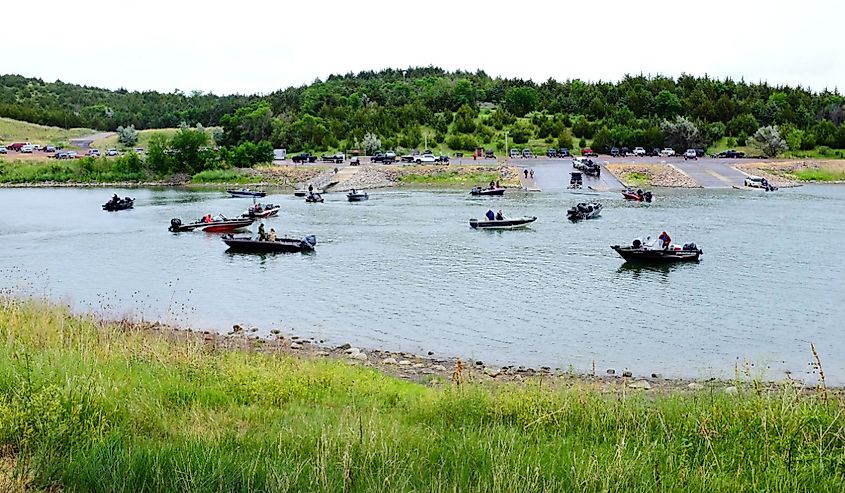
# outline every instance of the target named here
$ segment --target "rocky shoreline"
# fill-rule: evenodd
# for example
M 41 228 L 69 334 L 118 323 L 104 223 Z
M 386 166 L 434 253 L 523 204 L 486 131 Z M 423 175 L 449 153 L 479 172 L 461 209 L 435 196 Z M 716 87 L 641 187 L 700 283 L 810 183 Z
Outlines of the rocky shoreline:
M 603 393 L 621 393 L 636 391 L 665 393 L 674 392 L 718 391 L 731 394 L 738 391 L 738 387 L 747 386 L 774 388 L 786 385 L 808 392 L 816 391 L 817 387 L 792 379 L 788 374 L 782 382 L 762 382 L 745 375 L 739 380 L 723 380 L 713 377 L 704 379 L 668 378 L 659 373 L 636 375 L 627 370 L 593 368 L 590 373 L 577 373 L 570 369 L 508 365 L 502 366 L 489 365 L 481 360 L 466 360 L 456 357 L 443 357 L 430 352 L 426 355 L 380 349 L 356 347 L 348 343 L 334 346 L 312 337 L 302 337 L 285 333 L 275 328 L 267 335 L 260 335 L 257 327 L 246 328 L 236 324 L 225 334 L 172 327 L 158 322 L 137 323 L 121 321 L 116 323 L 124 330 L 145 332 L 176 340 L 190 340 L 202 343 L 211 350 L 247 351 L 268 354 L 282 354 L 299 358 L 320 359 L 331 359 L 370 368 L 394 377 L 428 386 L 435 386 L 456 382 L 494 383 L 498 382 L 516 384 L 532 382 L 567 385 L 576 385 Z M 841 389 L 829 386 L 828 390 L 841 391 Z

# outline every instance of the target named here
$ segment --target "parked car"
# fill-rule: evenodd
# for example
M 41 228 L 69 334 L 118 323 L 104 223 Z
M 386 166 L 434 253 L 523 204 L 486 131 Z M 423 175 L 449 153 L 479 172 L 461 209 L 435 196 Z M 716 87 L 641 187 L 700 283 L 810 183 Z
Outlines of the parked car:
M 620 151 L 619 148 L 616 147 L 612 147 L 610 150 L 610 155 L 613 157 L 617 157 L 620 155 Z
M 744 152 L 737 151 L 733 149 L 729 149 L 720 152 L 720 153 L 713 155 L 713 157 L 720 158 L 742 158 L 746 156 Z
M 135 147 L 133 151 L 139 154 L 144 153 L 144 148 L 142 147 Z
M 704 157 L 705 155 L 705 150 L 700 148 L 697 148 L 693 150 L 695 150 L 697 157 Z
M 435 160 L 436 163 L 447 164 L 449 164 L 449 159 L 448 155 L 444 155 L 442 154 L 438 156 L 437 156 Z
M 765 188 L 767 183 L 765 179 L 761 177 L 753 175 L 750 175 L 744 179 L 744 186 L 748 187 L 759 188 Z
M 76 151 L 71 150 L 66 152 L 69 159 L 74 159 L 78 157 L 78 155 Z
M 558 157 L 562 158 L 569 157 L 571 156 L 570 152 L 568 148 L 560 148 L 558 151 Z
M 6 146 L 8 150 L 18 152 L 20 152 L 22 147 L 28 144 L 26 143 L 20 142 L 16 142 Z
M 621 149 L 620 147 L 620 154 L 622 157 L 626 157 L 631 154 L 630 149 L 626 147 L 622 147 Z
M 391 158 L 388 154 L 380 151 L 375 153 L 371 158 L 371 162 L 373 163 L 392 164 L 395 160 L 395 152 Z
M 687 160 L 691 159 L 696 160 L 698 159 L 697 153 L 695 149 L 687 149 L 684 154 L 684 159 Z
M 69 157 L 68 152 L 64 151 L 60 151 L 56 153 L 52 156 L 52 157 L 58 160 L 69 159 Z
M 514 158 L 519 157 L 521 154 L 519 150 L 515 148 L 511 148 L 509 154 L 511 158 Z
M 111 157 L 116 156 L 119 154 L 116 148 L 111 148 L 106 151 L 106 155 Z
M 343 153 L 339 152 L 334 154 L 328 155 L 323 155 L 321 158 L 323 162 L 339 164 L 345 160 L 345 154 Z
M 2 146 L 0 146 L 0 154 L 7 154 L 8 151 L 7 151 L 6 147 Z
M 557 157 L 557 150 L 554 148 L 549 148 L 547 151 L 547 157 L 552 158 Z
M 675 152 L 674 149 L 668 147 L 666 148 L 665 148 L 660 151 L 660 155 L 667 157 L 675 156 Z
M 652 148 L 650 152 L 647 153 L 647 156 L 650 156 L 655 157 L 660 156 L 661 152 L 661 149 L 657 148 Z
M 488 159 L 495 159 L 495 155 L 493 150 L 491 149 L 489 149 L 485 151 L 485 158 Z
M 56 147 L 52 145 L 48 145 L 44 147 L 43 151 L 45 152 L 52 153 L 56 152 Z
M 434 155 L 430 153 L 425 153 L 415 157 L 415 164 L 432 164 L 436 162 L 436 159 Z
M 646 154 L 646 152 L 644 148 L 642 147 L 635 147 L 633 151 L 633 155 L 636 156 L 645 156 Z
M 32 153 L 33 151 L 33 146 L 30 144 L 26 144 L 21 147 L 20 150 L 21 153 Z
M 581 149 L 581 155 L 587 157 L 596 157 L 599 155 L 594 151 L 588 147 Z
M 89 149 L 87 153 L 88 156 L 94 156 L 98 157 L 100 156 L 100 152 L 99 149 Z
M 37 151 L 35 152 L 41 151 L 41 146 L 37 144 L 33 144 L 32 147 L 33 151 Z

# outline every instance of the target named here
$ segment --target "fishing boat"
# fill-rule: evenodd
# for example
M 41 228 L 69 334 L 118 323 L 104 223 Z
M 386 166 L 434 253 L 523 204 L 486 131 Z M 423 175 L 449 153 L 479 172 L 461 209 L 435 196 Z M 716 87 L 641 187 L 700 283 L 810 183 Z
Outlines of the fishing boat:
M 266 192 L 262 191 L 246 189 L 230 189 L 226 191 L 233 197 L 262 197 L 266 196 Z
M 294 192 L 294 196 L 297 197 L 306 197 L 309 193 L 316 193 L 320 194 L 324 191 L 319 189 L 314 189 L 310 192 L 306 189 L 296 189 Z
M 570 182 L 566 189 L 577 190 L 582 189 L 583 181 L 583 177 L 581 172 L 571 172 Z
M 623 198 L 629 201 L 634 201 L 650 203 L 653 201 L 653 194 L 649 191 L 643 192 L 640 188 L 635 192 L 630 189 L 622 192 Z
M 359 202 L 368 200 L 368 193 L 364 192 L 357 191 L 353 189 L 347 196 L 349 202 Z
M 490 188 L 474 187 L 470 192 L 471 195 L 476 196 L 500 196 L 504 194 L 506 188 L 496 187 Z
M 522 217 L 495 219 L 470 219 L 469 222 L 470 227 L 474 229 L 517 229 L 526 227 L 538 219 L 534 216 L 524 216 Z
M 279 238 L 273 241 L 265 240 L 255 240 L 250 237 L 235 237 L 232 235 L 227 235 L 222 238 L 224 243 L 228 246 L 231 251 L 251 253 L 285 253 L 308 252 L 314 250 L 317 242 L 315 235 L 309 235 L 301 239 L 283 238 Z
M 703 253 L 694 243 L 687 243 L 682 246 L 676 245 L 670 245 L 667 249 L 657 248 L 652 248 L 642 243 L 640 239 L 635 239 L 631 246 L 624 246 L 614 245 L 610 247 L 627 261 L 632 262 L 657 263 L 678 262 L 686 261 L 691 262 L 697 262 Z
M 324 200 L 320 193 L 312 193 L 307 196 L 306 195 L 305 202 L 308 203 L 320 203 L 324 202 Z
M 580 203 L 573 207 L 567 210 L 567 218 L 573 221 L 592 219 L 600 216 L 603 205 L 597 202 L 590 203 Z
M 190 223 L 183 224 L 180 218 L 172 218 L 168 230 L 172 232 L 185 232 L 199 230 L 210 233 L 226 233 L 236 231 L 250 226 L 255 220 L 255 218 L 245 218 L 229 219 L 221 215 L 213 217 L 209 215 Z
M 247 219 L 247 217 L 254 218 L 262 218 L 260 219 L 277 216 L 280 210 L 280 205 L 268 204 L 262 204 L 258 203 L 248 209 L 248 210 L 240 216 Z
M 123 198 L 118 198 L 116 201 L 114 198 L 110 199 L 107 203 L 103 204 L 102 209 L 106 211 L 118 211 L 123 210 L 130 209 L 134 207 L 134 198 L 127 197 Z

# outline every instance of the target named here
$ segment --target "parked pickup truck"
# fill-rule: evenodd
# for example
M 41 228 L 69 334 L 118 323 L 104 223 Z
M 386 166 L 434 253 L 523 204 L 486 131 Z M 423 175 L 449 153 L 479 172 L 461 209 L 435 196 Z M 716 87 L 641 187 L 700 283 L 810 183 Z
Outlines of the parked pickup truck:
M 309 153 L 301 153 L 296 155 L 291 158 L 293 163 L 315 163 L 317 158 Z
M 713 157 L 720 158 L 744 158 L 746 153 L 738 151 L 733 149 L 729 149 L 716 154 L 714 154 Z
M 371 162 L 375 163 L 390 164 L 394 163 L 396 159 L 396 155 L 393 151 L 389 151 L 385 153 L 381 152 L 377 152 L 374 156 L 371 157 Z
M 331 155 L 323 155 L 321 158 L 323 162 L 331 163 L 340 164 L 345 160 L 345 155 L 339 152 Z

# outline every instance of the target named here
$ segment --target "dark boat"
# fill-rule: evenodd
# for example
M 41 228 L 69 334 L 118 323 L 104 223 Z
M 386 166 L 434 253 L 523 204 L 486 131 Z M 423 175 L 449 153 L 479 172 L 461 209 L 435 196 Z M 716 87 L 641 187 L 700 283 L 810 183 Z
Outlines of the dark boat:
M 638 240 L 634 240 L 633 245 L 629 246 L 623 246 L 615 245 L 610 247 L 627 261 L 632 262 L 657 263 L 676 262 L 684 261 L 697 262 L 703 253 L 694 243 L 688 243 L 683 245 L 683 247 L 675 246 L 671 246 L 667 249 L 653 248 L 649 248 L 645 246 Z
M 651 203 L 653 199 L 652 193 L 649 191 L 643 192 L 640 188 L 635 192 L 629 189 L 630 190 L 623 191 L 622 194 L 625 200 L 642 202 Z
M 171 219 L 171 224 L 168 230 L 172 232 L 185 232 L 199 230 L 211 233 L 232 232 L 250 226 L 255 220 L 255 218 L 246 218 L 230 219 L 220 216 L 210 221 L 198 220 L 191 223 L 183 224 L 179 218 L 175 218 Z
M 278 215 L 281 206 L 267 203 L 269 204 L 257 204 L 241 215 L 241 217 L 246 218 L 266 218 Z
M 504 194 L 506 188 L 488 188 L 474 187 L 470 192 L 471 195 L 476 196 L 500 196 Z
M 313 251 L 317 242 L 315 235 L 309 235 L 300 240 L 289 238 L 280 238 L 273 241 L 261 240 L 255 240 L 249 237 L 236 237 L 229 235 L 222 238 L 231 251 L 254 253 L 274 253 L 278 252 L 289 253 Z
M 359 202 L 368 200 L 368 194 L 365 192 L 357 192 L 353 189 L 347 196 L 349 202 Z
M 308 203 L 320 203 L 324 202 L 324 200 L 321 195 L 322 194 L 316 193 L 312 193 L 307 196 L 306 195 L 305 202 Z
M 567 218 L 573 221 L 592 219 L 600 216 L 603 205 L 597 202 L 591 203 L 580 203 L 573 207 L 567 210 Z
M 102 209 L 106 211 L 118 211 L 123 210 L 130 209 L 134 207 L 134 198 L 127 197 L 115 200 L 113 198 L 107 203 L 103 204 Z
M 570 174 L 571 176 L 569 185 L 566 187 L 569 189 L 581 189 L 583 184 L 583 177 L 581 172 L 571 172 Z
M 474 229 L 516 229 L 526 227 L 537 219 L 535 216 L 523 216 L 523 217 L 488 220 L 486 218 L 481 220 L 477 219 L 470 219 L 469 222 L 470 227 Z
M 266 196 L 266 192 L 262 191 L 253 190 L 247 189 L 230 189 L 226 191 L 233 197 L 262 197 Z

